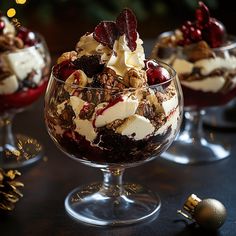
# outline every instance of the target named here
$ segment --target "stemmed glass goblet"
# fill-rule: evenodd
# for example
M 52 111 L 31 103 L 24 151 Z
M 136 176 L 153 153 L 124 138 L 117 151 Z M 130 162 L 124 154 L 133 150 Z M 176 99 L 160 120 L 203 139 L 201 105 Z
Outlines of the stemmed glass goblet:
M 174 70 L 166 64 L 159 62 L 160 65 L 169 71 L 171 79 L 160 84 L 139 88 L 111 89 L 91 87 L 81 87 L 72 82 L 60 80 L 52 71 L 45 98 L 45 119 L 49 134 L 60 150 L 73 159 L 89 166 L 100 168 L 104 174 L 103 183 L 96 183 L 74 189 L 65 199 L 65 209 L 71 216 L 79 221 L 95 225 L 125 225 L 135 223 L 146 219 L 160 211 L 160 200 L 157 195 L 139 184 L 123 184 L 122 177 L 125 169 L 143 164 L 155 158 L 168 148 L 178 131 L 182 116 L 182 92 Z
M 230 156 L 230 145 L 221 140 L 217 140 L 216 135 L 206 135 L 203 130 L 203 118 L 206 113 L 206 109 L 210 107 L 221 106 L 225 104 L 235 97 L 236 93 L 236 88 L 234 84 L 231 80 L 234 75 L 236 67 L 236 41 L 234 36 L 228 36 L 226 45 L 216 48 L 210 48 L 206 47 L 204 41 L 198 44 L 194 44 L 187 47 L 178 46 L 174 47 L 164 47 L 160 42 L 166 38 L 174 34 L 174 32 L 166 32 L 160 35 L 154 48 L 152 54 L 152 58 L 157 58 L 165 61 L 171 64 L 178 74 L 183 91 L 184 99 L 184 117 L 183 128 L 176 139 L 168 150 L 162 154 L 163 158 L 182 164 L 189 164 L 206 163 L 221 160 Z M 205 58 L 200 58 L 203 54 Z M 199 75 L 201 71 L 204 75 Z M 212 75 L 208 78 L 208 73 Z M 224 81 L 227 76 L 227 82 Z
M 11 168 L 19 168 L 30 164 L 40 159 L 43 155 L 43 149 L 41 144 L 35 139 L 22 134 L 13 135 L 12 128 L 12 122 L 15 115 L 24 110 L 38 99 L 46 89 L 50 67 L 50 56 L 45 42 L 42 36 L 35 33 L 37 42 L 35 45 L 12 51 L 7 51 L 0 54 L 1 68 L 0 76 L 2 76 L 0 88 L 0 163 L 0 167 L 8 169 Z M 7 72 L 12 73 L 6 80 L 4 77 Z M 6 63 L 9 63 L 12 71 L 10 72 Z

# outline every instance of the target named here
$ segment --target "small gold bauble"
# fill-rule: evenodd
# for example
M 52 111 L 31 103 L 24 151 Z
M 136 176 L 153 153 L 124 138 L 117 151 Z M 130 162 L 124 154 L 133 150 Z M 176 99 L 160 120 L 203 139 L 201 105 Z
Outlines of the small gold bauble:
M 221 227 L 224 223 L 226 219 L 227 213 L 226 209 L 223 204 L 219 201 L 215 199 L 206 199 L 202 200 L 199 198 L 194 194 L 193 194 L 188 197 L 188 198 L 184 204 L 183 209 L 183 211 L 181 210 L 177 211 L 186 218 L 190 220 L 194 220 L 198 225 L 208 230 L 216 230 Z
M 204 199 L 198 204 L 194 212 L 193 218 L 194 218 L 199 225 L 203 227 L 208 229 L 213 230 L 220 228 L 224 223 L 226 219 L 227 213 L 226 214 L 226 209 L 222 203 L 215 199 Z

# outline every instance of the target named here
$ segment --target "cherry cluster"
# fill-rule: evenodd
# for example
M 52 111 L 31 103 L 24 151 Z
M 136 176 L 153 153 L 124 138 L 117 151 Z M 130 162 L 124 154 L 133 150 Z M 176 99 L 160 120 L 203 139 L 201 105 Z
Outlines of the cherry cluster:
M 21 26 L 21 27 L 18 28 L 17 31 L 16 37 L 21 38 L 24 43 L 24 45 L 29 46 L 33 46 L 38 43 L 37 37 L 36 37 L 35 33 L 26 28 Z M 4 20 L 0 18 L 0 34 L 2 34 L 4 29 L 5 29 L 6 26 Z
M 183 34 L 183 40 L 178 41 L 178 44 L 182 46 L 187 45 L 198 42 L 202 40 L 204 40 L 208 43 L 210 47 L 215 48 L 219 47 L 224 43 L 226 35 L 226 33 L 224 25 L 216 19 L 211 17 L 210 16 L 209 10 L 206 5 L 202 2 L 199 2 L 199 8 L 196 9 L 195 14 L 195 21 L 191 22 L 192 21 L 188 21 L 183 24 L 180 29 Z
M 17 34 L 16 36 L 22 39 L 25 45 L 28 46 L 33 46 L 38 43 L 38 40 L 35 33 L 26 28 L 21 26 L 17 30 Z

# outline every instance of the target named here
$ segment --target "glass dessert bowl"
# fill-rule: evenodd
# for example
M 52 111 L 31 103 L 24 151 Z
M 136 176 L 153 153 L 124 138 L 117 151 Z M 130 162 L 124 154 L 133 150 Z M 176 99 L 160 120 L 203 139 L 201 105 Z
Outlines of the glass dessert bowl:
M 12 131 L 12 121 L 15 114 L 22 111 L 39 98 L 46 89 L 50 64 L 50 59 L 46 45 L 42 36 L 22 27 L 15 29 L 5 17 L 1 17 L 0 20 L 2 28 L 0 34 L 0 77 L 1 81 L 0 86 L 0 167 L 5 168 L 18 168 L 32 163 L 39 159 L 42 155 L 42 146 L 36 139 L 20 134 L 14 135 Z
M 210 17 L 208 9 L 202 2 L 199 2 L 199 7 L 196 11 L 196 21 L 192 22 L 188 21 L 178 30 L 171 32 L 166 32 L 159 36 L 157 43 L 152 52 L 152 58 L 157 58 L 171 64 L 176 71 L 179 77 L 184 96 L 185 123 L 184 127 L 170 149 L 162 155 L 165 158 L 178 163 L 185 164 L 204 163 L 224 159 L 230 155 L 230 149 L 229 145 L 216 140 L 215 135 L 208 137 L 204 134 L 202 127 L 202 118 L 205 114 L 205 110 L 210 107 L 224 105 L 236 96 L 236 38 L 225 33 L 224 27 L 220 22 L 215 19 Z
M 180 125 L 182 116 L 182 95 L 180 86 L 174 70 L 165 63 L 150 61 L 143 62 L 144 54 L 140 38 L 136 40 L 137 44 L 133 50 L 126 46 L 128 41 L 124 40 L 122 48 L 126 45 L 125 52 L 120 53 L 118 49 L 114 54 L 115 45 L 125 37 L 130 38 L 125 34 L 117 35 L 114 41 L 113 51 L 105 43 L 101 44 L 97 32 L 107 22 L 101 22 L 95 29 L 94 33 L 82 36 L 77 46 L 77 51 L 65 53 L 58 59 L 58 63 L 53 69 L 45 97 L 45 119 L 49 134 L 58 147 L 67 155 L 77 161 L 89 166 L 100 168 L 104 176 L 103 183 L 96 183 L 74 189 L 67 197 L 65 201 L 66 211 L 77 220 L 94 225 L 122 225 L 135 223 L 157 214 L 160 208 L 160 199 L 156 194 L 138 184 L 123 184 L 122 177 L 125 168 L 137 166 L 153 159 L 167 149 L 175 137 Z M 135 17 L 130 9 L 125 9 L 119 14 L 115 27 L 119 24 L 118 20 L 127 15 L 136 23 Z M 129 68 L 122 59 L 125 54 L 133 58 Z M 96 44 L 96 50 L 89 49 L 91 54 L 87 50 L 87 44 L 92 45 Z M 116 57 L 120 63 L 119 66 L 110 64 Z M 103 61 L 102 56 L 105 51 L 110 56 Z M 133 63 L 140 59 L 140 65 L 135 67 Z M 126 19 L 121 19 L 122 23 L 128 27 Z M 97 49 L 103 47 L 102 51 Z

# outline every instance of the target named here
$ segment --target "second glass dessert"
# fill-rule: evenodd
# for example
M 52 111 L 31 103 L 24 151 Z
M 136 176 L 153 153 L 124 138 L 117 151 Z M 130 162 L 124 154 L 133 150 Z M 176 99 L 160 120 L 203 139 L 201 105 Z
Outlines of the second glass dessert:
M 38 99 L 46 89 L 50 64 L 50 58 L 47 47 L 42 36 L 21 26 L 16 28 L 10 23 L 6 17 L 2 16 L 0 18 L 0 168 L 18 168 L 32 163 L 40 159 L 43 155 L 43 149 L 41 144 L 35 139 L 22 134 L 13 134 L 12 129 L 12 122 L 15 114 L 22 111 Z
M 183 164 L 206 163 L 223 159 L 230 155 L 230 148 L 228 144 L 223 141 L 217 141 L 215 135 L 207 137 L 204 133 L 202 127 L 202 117 L 205 113 L 205 109 L 209 107 L 223 105 L 235 97 L 236 93 L 236 38 L 226 34 L 225 28 L 219 21 L 214 18 L 210 17 L 208 8 L 201 2 L 199 2 L 199 7 L 196 12 L 194 21 L 188 21 L 175 31 L 163 33 L 159 38 L 157 43 L 152 53 L 152 58 L 158 58 L 172 65 L 178 74 L 184 94 L 185 116 L 185 124 L 184 128 L 169 150 L 163 154 L 163 157 L 172 161 Z
M 153 159 L 167 149 L 177 134 L 182 119 L 182 95 L 181 88 L 174 70 L 166 64 L 150 60 L 146 62 L 141 40 L 136 30 L 137 25 L 136 19 L 131 10 L 125 9 L 120 13 L 115 22 L 102 22 L 95 28 L 94 32 L 82 36 L 76 47 L 76 51 L 64 53 L 58 60 L 58 64 L 54 66 L 45 98 L 45 118 L 49 133 L 56 144 L 65 154 L 77 161 L 89 166 L 100 168 L 104 176 L 103 183 L 95 183 L 74 189 L 67 197 L 65 201 L 65 208 L 69 215 L 80 221 L 95 225 L 123 225 L 136 223 L 158 214 L 161 205 L 159 196 L 139 184 L 127 183 L 123 184 L 122 178 L 125 168 L 137 166 Z

